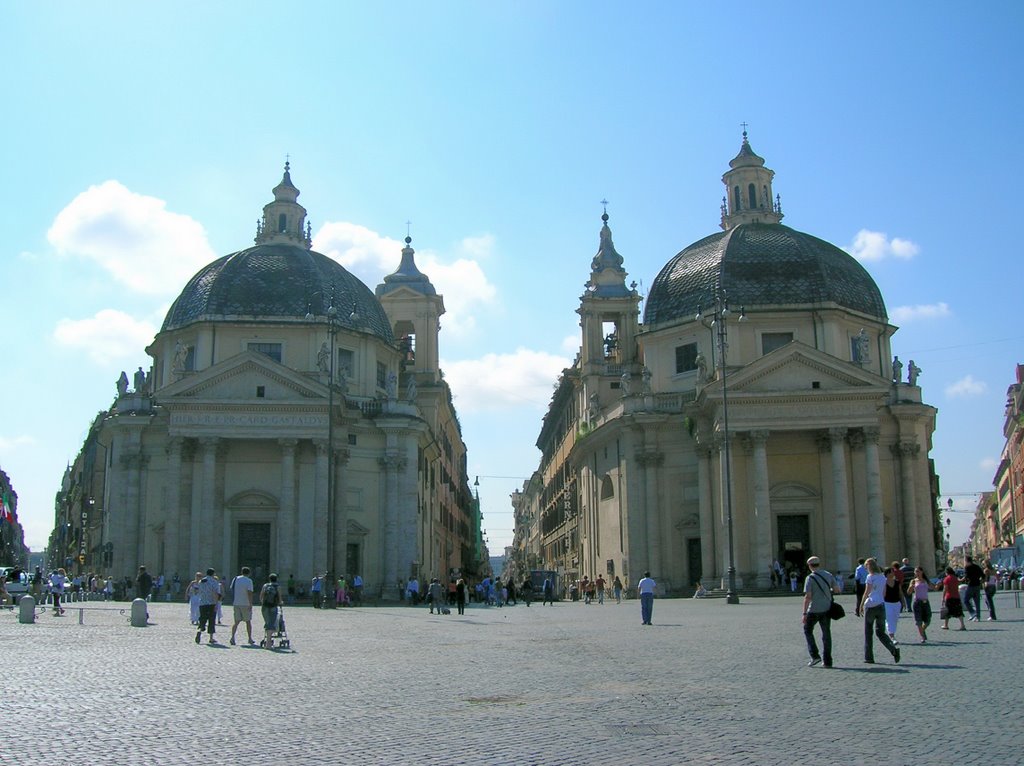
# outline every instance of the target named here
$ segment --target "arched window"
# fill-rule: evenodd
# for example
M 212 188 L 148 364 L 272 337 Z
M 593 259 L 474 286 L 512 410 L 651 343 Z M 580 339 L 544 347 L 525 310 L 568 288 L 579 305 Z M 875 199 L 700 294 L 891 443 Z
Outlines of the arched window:
M 738 185 L 734 187 L 734 196 L 733 211 L 734 213 L 740 210 L 741 206 L 741 195 L 740 188 Z
M 606 500 L 614 497 L 614 485 L 610 476 L 606 474 L 602 479 L 600 496 L 601 500 Z
M 748 200 L 750 209 L 757 209 L 756 191 L 756 186 L 752 183 L 748 185 Z
M 286 214 L 283 213 L 279 215 L 278 228 L 279 233 L 285 233 L 287 230 L 287 219 Z

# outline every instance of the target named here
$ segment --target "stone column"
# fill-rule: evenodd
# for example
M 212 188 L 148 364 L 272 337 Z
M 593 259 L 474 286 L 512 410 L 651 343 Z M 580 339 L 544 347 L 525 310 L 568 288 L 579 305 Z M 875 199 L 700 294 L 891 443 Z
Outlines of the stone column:
M 755 525 L 757 539 L 756 546 L 756 580 L 758 587 L 769 589 L 771 583 L 769 569 L 772 563 L 771 542 L 772 538 L 771 521 L 770 491 L 766 444 L 770 431 L 750 431 L 749 436 L 753 454 L 753 466 L 754 480 L 753 484 L 754 500 Z
M 705 446 L 698 446 L 696 451 L 698 472 L 699 514 L 702 560 L 702 581 L 706 587 L 708 583 L 719 571 L 724 571 L 724 566 L 720 570 L 716 567 L 715 552 L 714 513 L 712 503 L 712 485 L 710 477 L 711 449 Z
M 327 571 L 328 551 L 327 529 L 328 503 L 327 492 L 328 450 L 327 439 L 314 439 L 314 444 L 316 451 L 313 526 L 313 574 L 322 575 Z
M 297 527 L 295 523 L 297 512 L 295 497 L 295 455 L 297 440 L 292 438 L 278 439 L 281 450 L 281 481 L 277 536 L 278 564 L 279 576 L 284 579 L 294 573 L 294 559 Z
M 124 558 L 126 573 L 134 577 L 138 566 L 142 564 L 143 538 L 143 516 L 140 497 L 142 455 L 137 453 L 122 454 L 120 461 L 125 476 L 124 515 Z
M 833 512 L 836 538 L 835 569 L 845 572 L 852 572 L 851 531 L 849 505 L 849 487 L 845 446 L 846 428 L 830 428 L 828 433 L 831 450 L 831 456 L 834 503 Z
M 901 441 L 898 445 L 894 445 L 900 460 L 901 476 L 901 495 L 904 524 L 904 543 L 903 550 L 912 561 L 923 561 L 919 558 L 920 542 L 916 503 L 914 463 L 920 451 L 920 446 L 914 442 Z
M 348 513 L 347 496 L 347 472 L 346 467 L 350 457 L 350 451 L 346 448 L 339 448 L 335 447 L 333 460 L 335 501 L 333 525 L 335 564 L 339 574 L 354 577 L 357 572 L 347 572 Z M 358 572 L 362 575 L 366 580 L 365 573 Z
M 170 437 L 166 445 L 167 457 L 165 508 L 164 516 L 165 544 L 165 573 L 168 579 L 172 578 L 174 573 L 179 572 L 183 558 L 181 554 L 179 530 L 181 509 L 181 464 L 183 439 L 179 437 Z
M 647 567 L 655 578 L 667 579 L 667 573 L 662 569 L 661 542 L 664 536 L 661 526 L 660 510 L 658 500 L 658 467 L 663 460 L 663 453 L 651 450 L 636 453 L 636 462 L 644 470 L 644 503 L 647 557 Z
M 193 513 L 193 538 L 198 541 L 198 563 L 195 571 L 205 572 L 212 564 L 214 538 L 221 532 L 215 524 L 214 511 L 218 437 L 204 437 L 199 440 L 203 468 L 200 489 L 200 506 L 197 513 Z
M 869 556 L 880 557 L 879 561 L 884 561 L 886 554 L 878 444 L 880 436 L 880 429 L 876 427 L 864 428 L 864 439 L 866 472 Z
M 404 458 L 398 454 L 388 454 L 379 460 L 385 475 L 384 479 L 385 493 L 384 503 L 383 558 L 380 568 L 385 588 L 395 588 L 400 574 L 398 555 L 398 474 L 404 467 Z M 401 576 L 404 580 L 410 575 L 407 571 L 401 569 Z

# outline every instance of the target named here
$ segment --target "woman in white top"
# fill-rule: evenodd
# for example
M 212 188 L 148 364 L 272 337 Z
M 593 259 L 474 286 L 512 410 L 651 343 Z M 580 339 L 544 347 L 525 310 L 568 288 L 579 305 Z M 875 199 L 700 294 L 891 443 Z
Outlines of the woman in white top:
M 190 621 L 192 625 L 197 625 L 199 621 L 199 586 L 202 576 L 202 572 L 196 572 L 194 580 L 186 587 L 185 594 L 190 606 Z
M 994 605 L 994 595 L 996 594 L 998 582 L 998 574 L 990 562 L 988 562 L 984 570 L 985 578 L 984 592 L 989 613 L 988 621 L 997 621 Z
M 860 610 L 864 616 L 864 663 L 874 664 L 874 658 L 872 632 L 892 655 L 897 664 L 900 660 L 900 650 L 887 635 L 885 623 L 885 611 L 884 596 L 886 584 L 886 576 L 882 574 L 875 558 L 870 558 L 865 561 L 868 574 Z

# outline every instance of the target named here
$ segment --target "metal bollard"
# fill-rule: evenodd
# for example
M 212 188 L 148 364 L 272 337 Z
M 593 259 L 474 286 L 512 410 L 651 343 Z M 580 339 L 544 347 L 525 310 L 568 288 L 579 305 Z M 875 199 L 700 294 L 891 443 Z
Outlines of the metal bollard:
M 130 622 L 132 627 L 147 627 L 148 621 L 147 602 L 141 598 L 137 598 L 132 601 Z
M 35 614 L 36 600 L 30 595 L 23 595 L 19 602 L 19 622 L 22 624 L 33 624 L 35 621 Z

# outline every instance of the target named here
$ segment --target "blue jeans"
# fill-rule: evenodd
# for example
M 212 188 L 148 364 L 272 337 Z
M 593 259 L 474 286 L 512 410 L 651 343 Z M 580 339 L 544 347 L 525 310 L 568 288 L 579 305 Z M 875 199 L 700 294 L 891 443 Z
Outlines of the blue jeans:
M 981 587 L 968 585 L 965 592 L 964 605 L 969 614 L 973 617 L 980 619 L 981 601 Z
M 813 631 L 816 624 L 821 624 L 823 657 L 825 665 L 832 666 L 832 652 L 831 619 L 828 612 L 807 613 L 803 628 L 809 654 L 812 659 L 821 659 Z
M 651 624 L 653 609 L 654 593 L 644 593 L 640 595 L 642 620 L 643 624 Z
M 885 607 L 883 603 L 865 609 L 864 624 L 864 658 L 866 662 L 874 662 L 873 643 L 872 632 L 886 648 L 895 658 L 896 648 L 886 632 L 885 617 Z

